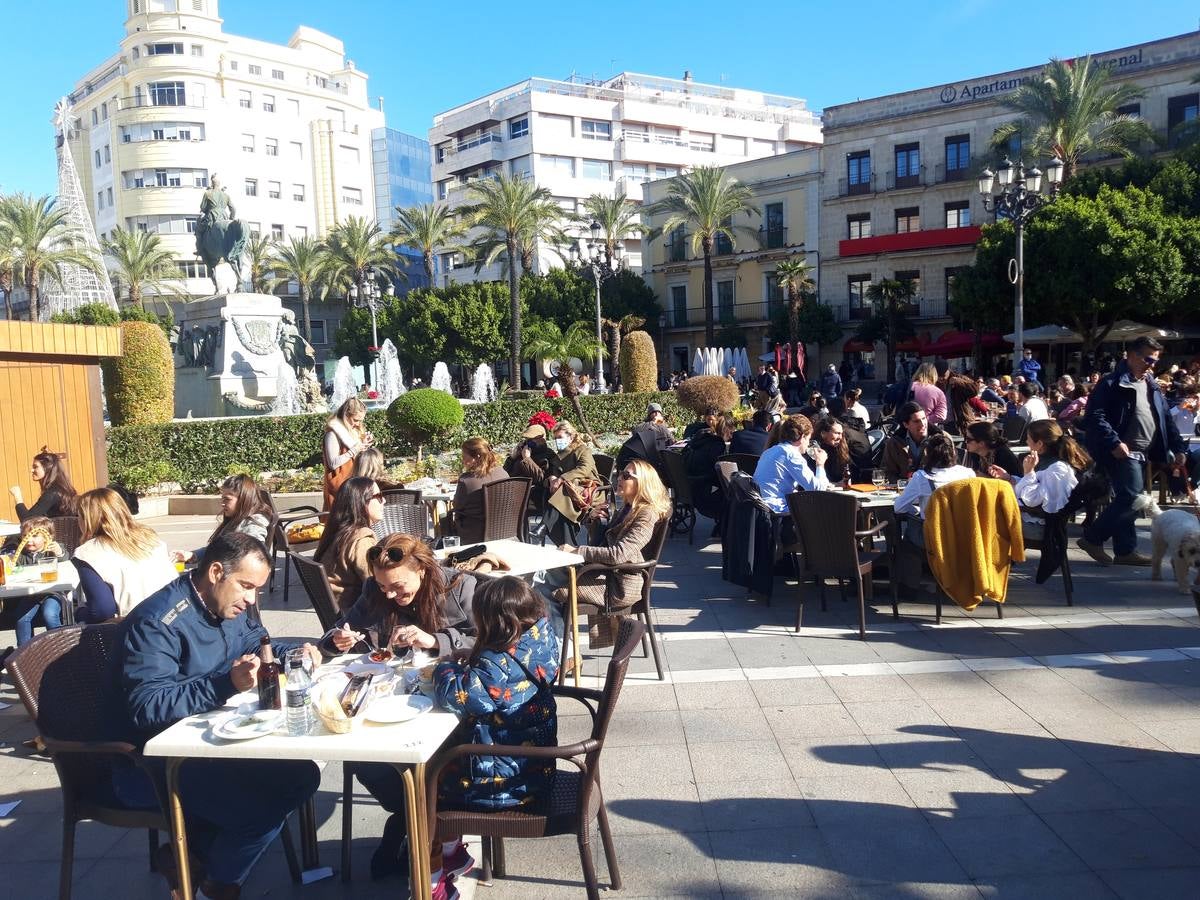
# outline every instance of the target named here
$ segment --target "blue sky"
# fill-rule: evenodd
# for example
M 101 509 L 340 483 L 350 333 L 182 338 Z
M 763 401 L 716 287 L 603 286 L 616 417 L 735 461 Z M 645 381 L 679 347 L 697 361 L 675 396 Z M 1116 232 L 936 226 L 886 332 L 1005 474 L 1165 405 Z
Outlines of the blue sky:
M 804 97 L 813 109 L 873 96 L 997 73 L 1063 56 L 1102 51 L 1198 29 L 1200 6 L 1180 0 L 1066 0 L 1037 4 L 976 0 L 925 3 L 867 0 L 852 2 L 729 3 L 710 0 L 573 4 L 535 0 L 509 4 L 415 3 L 404 0 L 221 0 L 226 31 L 283 44 L 297 25 L 306 24 L 342 38 L 357 67 L 369 74 L 371 95 L 384 95 L 389 126 L 424 136 L 435 113 L 531 75 L 562 78 L 572 73 L 602 76 L 623 70 L 678 77 L 688 68 L 697 80 Z M 51 114 L 56 99 L 70 91 L 79 76 L 114 52 L 123 32 L 125 0 L 0 0 L 5 27 L 3 86 L 0 90 L 0 191 L 54 192 L 56 183 Z

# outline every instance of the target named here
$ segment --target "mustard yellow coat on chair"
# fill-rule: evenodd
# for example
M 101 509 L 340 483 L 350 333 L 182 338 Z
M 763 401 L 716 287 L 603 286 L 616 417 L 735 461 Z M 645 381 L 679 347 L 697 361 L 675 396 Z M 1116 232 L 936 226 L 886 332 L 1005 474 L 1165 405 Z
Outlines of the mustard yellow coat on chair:
M 942 590 L 963 609 L 972 610 L 985 599 L 1003 603 L 1006 598 L 1011 563 L 1023 561 L 1025 556 L 1019 507 L 1011 485 L 1005 480 L 989 478 L 970 478 L 948 484 L 934 491 L 926 505 L 924 535 L 930 569 Z

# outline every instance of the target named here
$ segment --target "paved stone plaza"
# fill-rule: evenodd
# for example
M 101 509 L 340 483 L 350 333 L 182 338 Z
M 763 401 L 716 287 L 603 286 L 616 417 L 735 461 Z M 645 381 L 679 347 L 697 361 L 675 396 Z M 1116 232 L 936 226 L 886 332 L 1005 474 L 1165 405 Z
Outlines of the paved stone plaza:
M 708 522 L 700 521 L 694 548 L 678 537 L 669 542 L 653 599 L 671 673 L 658 683 L 650 660 L 635 657 L 603 757 L 604 783 L 625 884 L 622 897 L 1014 897 L 1196 897 L 1200 870 L 1200 624 L 1190 598 L 1175 594 L 1173 580 L 1151 584 L 1148 569 L 1102 569 L 1075 555 L 1076 606 L 1066 607 L 1059 578 L 1035 586 L 1028 561 L 1015 573 L 1005 620 L 986 607 L 969 617 L 951 609 L 942 627 L 932 625 L 932 605 L 903 606 L 899 622 L 880 603 L 867 642 L 858 641 L 853 608 L 829 588 L 830 611 L 822 614 L 811 590 L 803 634 L 794 635 L 795 587 L 780 581 L 772 607 L 752 602 L 721 578 L 719 545 L 703 546 Z M 3 686 L 0 699 L 13 705 L 0 713 L 0 800 L 23 799 L 11 818 L 0 820 L 0 896 L 36 900 L 57 896 L 60 800 L 53 766 L 20 746 L 33 732 L 10 686 Z M 86 825 L 79 827 L 75 897 L 165 898 L 163 879 L 147 872 L 145 835 Z M 291 886 L 278 844 L 259 865 L 242 894 L 248 898 L 394 898 L 405 893 L 397 882 L 372 885 L 365 869 L 384 816 L 369 798 L 355 807 L 355 882 Z M 584 896 L 573 840 L 509 842 L 509 878 L 485 888 L 466 878 L 464 896 L 521 900 Z M 319 800 L 322 863 L 338 864 L 341 770 L 328 766 Z M 275 634 L 317 634 L 317 621 L 296 583 L 290 608 L 283 608 L 280 591 L 266 598 L 264 620 Z M 174 517 L 150 522 L 176 548 L 199 546 L 212 528 L 211 519 Z M 561 740 L 581 736 L 586 722 L 563 700 Z M 604 660 L 588 658 L 585 673 L 602 674 Z

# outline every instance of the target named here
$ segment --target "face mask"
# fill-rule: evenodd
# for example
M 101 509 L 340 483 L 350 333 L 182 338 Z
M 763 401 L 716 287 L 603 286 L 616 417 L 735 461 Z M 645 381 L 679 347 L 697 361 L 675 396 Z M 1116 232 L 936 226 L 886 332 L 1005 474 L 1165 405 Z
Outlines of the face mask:
M 568 448 L 571 442 L 570 438 L 566 437 L 557 437 L 555 440 L 555 445 L 558 450 L 562 451 Z

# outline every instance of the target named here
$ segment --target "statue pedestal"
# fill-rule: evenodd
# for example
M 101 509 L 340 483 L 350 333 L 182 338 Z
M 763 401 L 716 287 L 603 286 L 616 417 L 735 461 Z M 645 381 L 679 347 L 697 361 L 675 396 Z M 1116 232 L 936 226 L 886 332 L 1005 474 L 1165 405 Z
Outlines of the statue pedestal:
M 277 395 L 277 376 L 284 357 L 280 344 L 284 326 L 284 308 L 279 297 L 272 295 L 234 293 L 191 302 L 179 308 L 179 335 L 176 352 L 175 416 L 180 418 L 259 414 L 264 413 Z

